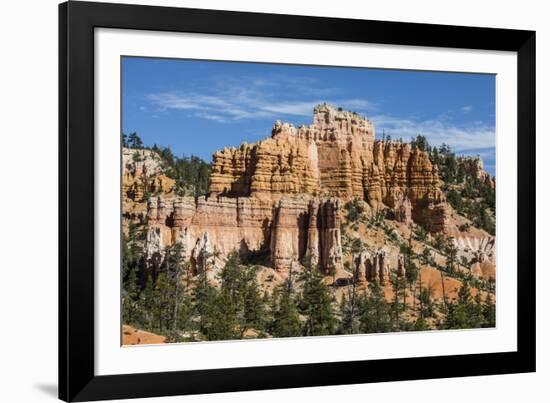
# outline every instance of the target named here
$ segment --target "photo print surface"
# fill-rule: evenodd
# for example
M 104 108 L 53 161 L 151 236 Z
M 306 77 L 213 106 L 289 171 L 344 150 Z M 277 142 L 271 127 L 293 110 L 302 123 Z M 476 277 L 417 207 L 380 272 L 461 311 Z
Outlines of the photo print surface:
M 487 74 L 436 72 L 132 57 L 121 58 L 122 97 L 121 159 L 122 163 L 121 272 L 122 344 L 126 345 L 464 329 L 495 327 L 496 288 L 495 209 L 495 76 Z

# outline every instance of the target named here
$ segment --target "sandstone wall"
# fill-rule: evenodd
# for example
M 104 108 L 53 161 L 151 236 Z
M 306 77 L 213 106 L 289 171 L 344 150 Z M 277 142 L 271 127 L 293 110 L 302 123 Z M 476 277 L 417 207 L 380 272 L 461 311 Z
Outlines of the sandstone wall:
M 145 247 L 147 260 L 154 264 L 159 264 L 163 257 L 166 247 L 179 243 L 182 245 L 185 258 L 197 262 L 200 256 L 213 255 L 213 265 L 235 251 L 245 258 L 252 254 L 265 253 L 274 269 L 285 275 L 293 262 L 300 262 L 308 252 L 315 256 L 320 269 L 327 271 L 331 266 L 340 267 L 342 260 L 339 220 L 339 207 L 337 199 L 319 199 L 306 195 L 297 195 L 292 197 L 281 198 L 276 201 L 249 197 L 239 198 L 220 197 L 182 198 L 165 199 L 161 197 L 152 197 L 148 203 L 148 230 Z
M 214 154 L 209 190 L 212 195 L 265 197 L 303 193 L 338 197 L 344 199 L 359 198 L 365 200 L 375 209 L 387 207 L 395 211 L 395 217 L 406 222 L 412 220 L 419 222 L 430 220 L 434 222 L 433 232 L 444 230 L 448 220 L 444 193 L 440 190 L 438 168 L 430 162 L 428 153 L 400 142 L 374 141 L 374 128 L 371 122 L 354 113 L 339 111 L 327 105 L 319 105 L 314 112 L 313 125 L 296 128 L 289 124 L 276 122 L 272 132 L 272 137 L 254 144 L 244 144 L 237 148 L 227 148 Z

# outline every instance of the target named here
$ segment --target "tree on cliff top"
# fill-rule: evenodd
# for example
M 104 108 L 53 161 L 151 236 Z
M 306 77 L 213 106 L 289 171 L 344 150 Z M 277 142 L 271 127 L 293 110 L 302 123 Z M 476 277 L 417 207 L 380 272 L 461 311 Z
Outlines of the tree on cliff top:
M 196 197 L 204 195 L 208 192 L 208 182 L 211 168 L 210 164 L 195 155 L 178 157 L 174 155 L 169 147 L 159 147 L 154 145 L 152 150 L 158 153 L 165 164 L 165 174 L 176 181 L 176 192 L 183 196 L 186 193 L 191 193 L 191 195 Z
M 429 149 L 429 145 L 427 140 L 425 136 L 419 134 L 414 138 L 412 139 L 411 144 L 412 147 L 416 147 L 420 150 L 422 151 L 426 151 Z
M 135 132 L 131 132 L 127 137 L 125 136 L 127 135 L 123 134 L 123 146 L 130 148 L 143 148 L 143 142 L 139 135 Z

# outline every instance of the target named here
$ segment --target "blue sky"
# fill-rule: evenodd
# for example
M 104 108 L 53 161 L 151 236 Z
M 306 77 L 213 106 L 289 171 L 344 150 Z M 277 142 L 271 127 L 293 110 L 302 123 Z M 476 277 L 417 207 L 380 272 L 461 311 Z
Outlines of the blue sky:
M 122 106 L 123 132 L 128 133 L 136 131 L 147 145 L 170 146 L 176 155 L 197 155 L 209 162 L 213 152 L 226 146 L 237 146 L 244 141 L 252 143 L 270 135 L 274 121 L 278 119 L 298 125 L 311 123 L 313 107 L 319 103 L 325 102 L 360 113 L 374 122 L 378 139 L 384 134 L 407 140 L 420 133 L 426 136 L 431 144 L 449 144 L 457 154 L 481 155 L 487 171 L 494 175 L 495 153 L 495 79 L 494 75 L 309 66 L 124 57 L 122 63 Z

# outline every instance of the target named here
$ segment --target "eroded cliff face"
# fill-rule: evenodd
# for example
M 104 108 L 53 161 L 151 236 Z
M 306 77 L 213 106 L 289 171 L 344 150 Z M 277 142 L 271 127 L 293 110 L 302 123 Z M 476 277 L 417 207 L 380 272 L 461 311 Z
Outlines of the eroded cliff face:
M 276 201 L 251 197 L 219 197 L 181 198 L 167 199 L 160 197 L 150 198 L 148 205 L 148 232 L 146 242 L 146 259 L 153 264 L 159 264 L 163 259 L 166 247 L 178 243 L 182 244 L 184 258 L 191 259 L 197 270 L 205 267 L 214 269 L 231 253 L 235 251 L 245 258 L 255 255 L 262 255 L 269 259 L 274 269 L 284 274 L 288 272 L 292 264 L 300 262 L 309 253 L 313 262 L 324 270 L 341 265 L 342 254 L 340 241 L 339 200 L 332 198 L 321 199 L 302 195 L 283 197 Z M 202 259 L 211 259 L 208 263 Z
M 164 175 L 162 164 L 159 155 L 152 150 L 140 149 L 132 149 L 124 148 L 122 151 L 122 191 L 123 211 L 128 216 L 137 216 L 145 214 L 145 210 L 147 199 L 151 194 L 160 194 L 170 197 L 175 183 L 174 180 Z
M 431 220 L 433 224 L 432 232 L 443 231 L 448 223 L 449 210 L 443 193 L 440 189 L 438 168 L 430 162 L 428 153 L 399 142 L 374 141 L 374 124 L 357 114 L 337 110 L 327 105 L 320 105 L 314 109 L 314 124 L 297 128 L 289 124 L 276 122 L 272 132 L 272 137 L 254 144 L 244 144 L 237 148 L 227 148 L 214 154 L 209 188 L 211 195 L 246 196 L 261 198 L 301 193 L 336 197 L 346 200 L 357 198 L 365 200 L 375 209 L 391 208 L 398 220 L 419 222 Z
M 496 179 L 485 171 L 483 161 L 480 157 L 461 157 L 457 160 L 466 173 L 489 185 L 494 189 L 496 185 Z
M 208 195 L 199 198 L 177 197 L 173 191 L 173 181 L 164 175 L 157 155 L 146 150 L 136 155 L 133 149 L 124 152 L 123 193 L 127 199 L 142 207 L 145 194 L 153 194 L 146 202 L 147 231 L 145 245 L 147 265 L 158 267 L 164 258 L 167 248 L 177 243 L 181 245 L 184 258 L 191 262 L 195 271 L 206 270 L 212 279 L 230 253 L 236 252 L 245 258 L 257 258 L 284 276 L 305 258 L 327 274 L 341 271 L 343 264 L 341 217 L 343 203 L 356 198 L 365 201 L 373 212 L 385 210 L 396 220 L 407 225 L 414 222 L 423 224 L 429 221 L 431 232 L 456 231 L 450 218 L 453 212 L 441 190 L 438 168 L 432 164 L 426 152 L 401 142 L 377 141 L 373 124 L 361 116 L 323 104 L 314 108 L 313 125 L 297 127 L 276 121 L 271 137 L 254 144 L 243 144 L 237 148 L 228 148 L 214 153 Z M 387 281 L 390 269 L 387 262 L 395 262 L 400 275 L 405 275 L 402 259 L 380 250 L 376 252 L 362 252 L 353 258 L 353 265 L 357 268 L 361 281 Z

